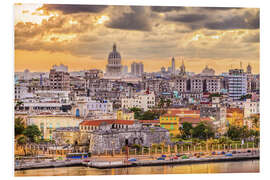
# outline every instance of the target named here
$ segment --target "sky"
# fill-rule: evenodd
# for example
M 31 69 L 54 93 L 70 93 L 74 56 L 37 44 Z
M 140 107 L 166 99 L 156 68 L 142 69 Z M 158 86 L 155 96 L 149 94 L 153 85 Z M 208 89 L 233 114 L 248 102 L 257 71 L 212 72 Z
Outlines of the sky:
M 96 68 L 104 70 L 107 63 L 108 54 L 112 51 L 113 42 L 122 56 L 122 64 L 130 66 L 133 61 L 143 62 L 145 71 L 159 71 L 162 66 L 167 67 L 171 65 L 171 58 L 175 57 L 177 69 L 181 64 L 183 58 L 187 71 L 200 73 L 205 66 L 216 69 L 216 73 L 226 72 L 231 68 L 240 68 L 240 61 L 244 69 L 249 63 L 253 68 L 253 73 L 259 73 L 260 45 L 260 9 L 254 8 L 186 7 L 162 6 L 125 6 L 93 5 L 37 4 L 14 4 L 15 60 L 15 71 L 19 72 L 28 69 L 32 72 L 48 71 L 55 64 L 63 64 L 68 65 L 70 71 L 76 71 Z

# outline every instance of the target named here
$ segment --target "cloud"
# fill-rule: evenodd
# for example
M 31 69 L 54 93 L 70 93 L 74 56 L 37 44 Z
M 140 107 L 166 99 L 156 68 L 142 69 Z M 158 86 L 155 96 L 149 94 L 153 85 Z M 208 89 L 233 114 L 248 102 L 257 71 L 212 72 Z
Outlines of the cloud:
M 155 12 L 165 12 L 176 11 L 185 10 L 186 8 L 185 7 L 181 7 L 169 6 L 151 6 L 151 10 Z
M 131 6 L 131 8 L 132 12 L 130 12 L 124 13 L 118 17 L 112 17 L 112 19 L 108 22 L 106 23 L 106 27 L 117 29 L 130 30 L 147 31 L 151 31 L 152 28 L 149 20 L 147 17 L 144 7 L 140 6 Z
M 245 36 L 244 35 L 243 42 L 250 43 L 259 43 L 260 41 L 260 36 L 259 32 L 255 32 L 255 33 L 250 34 L 252 35 L 249 34 Z
M 97 13 L 101 12 L 109 6 L 105 5 L 77 5 L 59 4 L 45 4 L 38 10 L 53 11 L 60 11 L 64 14 L 84 13 Z
M 210 29 L 219 30 L 238 29 L 258 29 L 260 25 L 259 15 L 259 11 L 254 15 L 247 11 L 243 14 L 237 15 L 225 17 L 225 18 L 218 21 L 210 22 L 206 23 L 205 26 L 206 28 Z
M 243 9 L 239 7 L 202 7 L 200 9 L 204 10 L 208 10 L 212 11 L 210 10 L 217 11 L 226 11 L 236 9 Z
M 171 21 L 180 22 L 189 23 L 201 21 L 206 19 L 207 17 L 207 15 L 203 14 L 181 14 L 177 15 L 168 15 L 166 18 L 166 20 Z

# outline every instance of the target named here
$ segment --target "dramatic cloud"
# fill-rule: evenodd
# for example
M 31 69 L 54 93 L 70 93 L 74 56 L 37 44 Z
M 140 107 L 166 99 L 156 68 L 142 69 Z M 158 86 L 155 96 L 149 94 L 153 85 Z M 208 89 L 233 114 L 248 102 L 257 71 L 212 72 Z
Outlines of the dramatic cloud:
M 207 18 L 207 16 L 203 14 L 181 14 L 179 15 L 171 15 L 173 16 L 168 15 L 166 18 L 166 20 L 171 21 L 180 22 L 189 23 L 201 21 Z
M 105 5 L 74 5 L 52 4 L 44 4 L 40 9 L 40 10 L 55 11 L 60 11 L 64 14 L 82 13 L 97 13 L 101 12 L 108 7 Z
M 151 10 L 155 12 L 165 12 L 176 11 L 185 10 L 186 8 L 185 7 L 181 7 L 167 6 L 151 6 Z
M 132 12 L 127 13 L 123 13 L 120 17 L 114 17 L 105 25 L 110 28 L 111 28 L 127 30 L 134 30 L 145 31 L 149 31 L 153 28 L 151 28 L 151 24 L 149 20 L 146 15 L 146 13 L 144 7 L 135 6 L 131 6 Z
M 218 21 L 206 23 L 205 26 L 206 28 L 211 29 L 221 30 L 234 29 L 258 29 L 259 27 L 260 22 L 259 19 L 259 11 L 254 15 L 249 12 L 244 13 L 244 14 L 232 16 L 229 16 L 225 18 Z

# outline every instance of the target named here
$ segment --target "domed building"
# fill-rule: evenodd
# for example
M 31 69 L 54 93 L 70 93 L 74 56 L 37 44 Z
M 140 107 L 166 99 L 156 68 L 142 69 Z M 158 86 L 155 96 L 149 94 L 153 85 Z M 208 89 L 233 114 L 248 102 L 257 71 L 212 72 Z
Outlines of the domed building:
M 113 51 L 109 53 L 108 59 L 108 63 L 106 67 L 106 75 L 109 76 L 120 76 L 122 72 L 121 56 L 119 52 L 117 52 L 116 48 L 116 44 L 113 44 Z
M 215 70 L 211 68 L 210 67 L 209 69 L 207 64 L 206 66 L 201 73 L 201 75 L 211 75 L 209 76 L 215 75 Z

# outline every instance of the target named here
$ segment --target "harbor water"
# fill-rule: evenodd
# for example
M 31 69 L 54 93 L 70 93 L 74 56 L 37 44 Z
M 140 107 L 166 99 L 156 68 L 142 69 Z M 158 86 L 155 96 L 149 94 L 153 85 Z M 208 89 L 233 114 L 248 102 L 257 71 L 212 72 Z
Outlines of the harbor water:
M 15 171 L 15 176 L 78 176 L 101 175 L 127 175 L 150 174 L 186 174 L 209 173 L 258 173 L 260 169 L 259 166 L 259 160 L 250 160 L 248 161 L 235 161 L 229 162 L 207 163 L 196 164 L 184 165 L 175 165 L 171 166 L 169 165 L 159 166 L 137 167 L 123 168 L 101 169 L 92 168 L 80 166 L 70 167 L 53 168 L 41 169 L 25 170 Z

